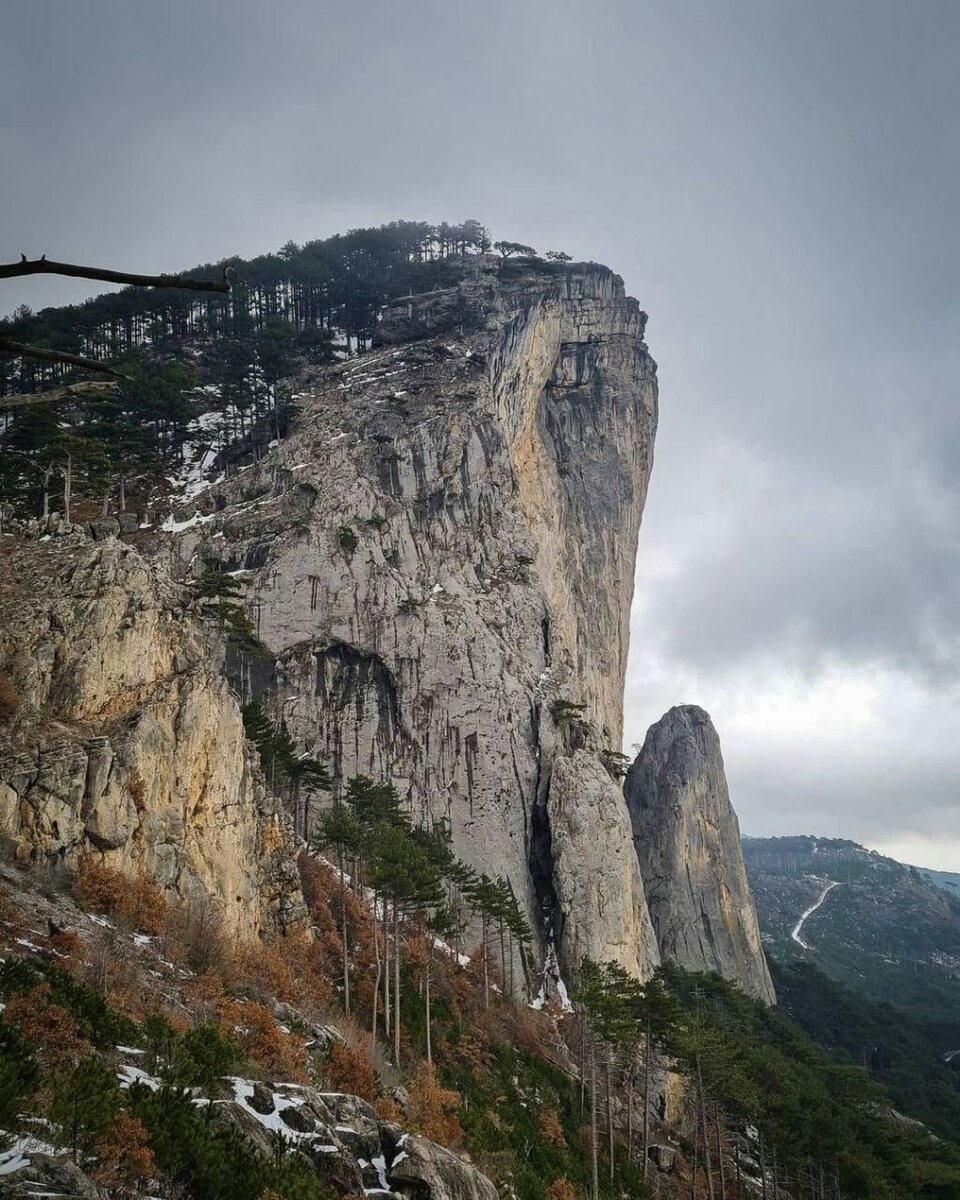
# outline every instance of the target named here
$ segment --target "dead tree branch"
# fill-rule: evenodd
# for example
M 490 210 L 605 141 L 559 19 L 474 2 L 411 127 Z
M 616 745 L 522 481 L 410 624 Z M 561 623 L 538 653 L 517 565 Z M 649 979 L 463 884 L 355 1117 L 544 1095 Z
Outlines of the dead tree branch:
M 28 260 L 23 255 L 20 262 L 0 265 L 0 279 L 39 274 L 52 274 L 103 281 L 113 283 L 148 287 L 181 288 L 203 292 L 229 293 L 230 285 L 226 279 L 226 270 L 222 281 L 213 281 L 166 275 L 155 276 L 130 273 L 50 261 L 44 256 L 37 260 Z
M 5 336 L 0 335 L 0 353 L 14 354 L 43 361 L 60 363 L 106 374 L 118 379 L 129 380 L 130 376 L 95 360 L 59 351 L 36 347 L 15 341 Z
M 19 393 L 0 397 L 0 409 L 47 403 L 53 403 L 78 399 L 96 399 L 111 395 L 117 390 L 117 383 L 104 381 L 102 382 L 80 382 L 37 393 Z

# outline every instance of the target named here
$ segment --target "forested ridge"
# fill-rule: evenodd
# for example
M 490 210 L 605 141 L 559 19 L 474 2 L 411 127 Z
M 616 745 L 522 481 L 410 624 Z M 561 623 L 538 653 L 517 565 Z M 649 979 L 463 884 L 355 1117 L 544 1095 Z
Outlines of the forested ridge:
M 401 221 L 296 245 L 290 241 L 276 253 L 197 266 L 188 273 L 193 280 L 229 280 L 226 294 L 130 286 L 76 305 L 48 308 L 35 314 L 24 306 L 0 322 L 0 340 L 95 359 L 125 375 L 107 394 L 76 393 L 53 403 L 3 406 L 3 396 L 22 398 L 92 376 L 68 364 L 0 352 L 0 500 L 11 502 L 21 515 L 44 515 L 56 508 L 69 518 L 142 506 L 165 494 L 164 479 L 175 486 L 194 463 L 227 471 L 238 461 L 256 458 L 271 441 L 283 435 L 291 413 L 291 398 L 280 382 L 304 365 L 322 364 L 369 347 L 384 305 L 394 298 L 456 284 L 469 257 L 491 250 L 491 236 L 479 220 L 456 224 Z M 501 240 L 493 245 L 503 259 L 536 254 L 532 247 Z M 551 251 L 547 257 L 563 261 L 569 256 Z

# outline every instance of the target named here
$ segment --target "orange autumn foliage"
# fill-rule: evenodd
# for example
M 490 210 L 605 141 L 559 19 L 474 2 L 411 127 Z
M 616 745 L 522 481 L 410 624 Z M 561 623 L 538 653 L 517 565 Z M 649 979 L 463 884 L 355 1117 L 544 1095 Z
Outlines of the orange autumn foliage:
M 10 1000 L 3 1013 L 5 1021 L 18 1027 L 25 1040 L 36 1048 L 37 1057 L 44 1068 L 53 1069 L 76 1061 L 91 1050 L 90 1044 L 80 1034 L 77 1024 L 67 1011 L 51 1001 L 49 985 L 42 982 L 29 991 Z
M 151 935 L 157 935 L 163 930 L 167 916 L 167 901 L 162 892 L 145 872 L 141 871 L 131 877 L 91 858 L 84 858 L 78 866 L 75 882 L 78 892 L 87 905 L 99 911 L 122 918 L 139 931 Z
M 544 1200 L 576 1200 L 576 1194 L 574 1189 L 567 1179 L 561 1177 L 549 1185 L 544 1194 Z
M 363 1048 L 353 1048 L 337 1041 L 332 1047 L 323 1072 L 334 1091 L 357 1095 L 366 1100 L 372 1100 L 376 1089 L 375 1073 Z
M 375 1103 L 375 1110 L 378 1117 L 381 1122 L 395 1125 L 400 1124 L 403 1118 L 402 1110 L 396 1100 L 389 1096 L 380 1096 Z
M 561 1149 L 566 1148 L 566 1140 L 564 1136 L 562 1126 L 558 1112 L 554 1109 L 546 1109 L 540 1114 L 539 1123 L 540 1133 L 549 1144 Z
M 152 1177 L 154 1170 L 154 1155 L 148 1144 L 148 1133 L 139 1119 L 127 1113 L 119 1113 L 95 1147 L 97 1162 L 92 1174 L 95 1182 L 113 1192 L 124 1194 L 135 1189 L 140 1182 Z
M 432 1064 L 422 1063 L 410 1088 L 409 1116 L 411 1124 L 421 1135 L 443 1146 L 450 1147 L 460 1142 L 464 1135 L 457 1115 L 460 1107 L 460 1097 L 458 1092 L 441 1087 Z
M 242 1003 L 224 998 L 219 1005 L 220 1027 L 239 1041 L 246 1055 L 258 1065 L 271 1080 L 289 1082 L 306 1082 L 307 1053 L 302 1038 L 295 1034 L 284 1032 L 264 1005 L 253 1001 Z

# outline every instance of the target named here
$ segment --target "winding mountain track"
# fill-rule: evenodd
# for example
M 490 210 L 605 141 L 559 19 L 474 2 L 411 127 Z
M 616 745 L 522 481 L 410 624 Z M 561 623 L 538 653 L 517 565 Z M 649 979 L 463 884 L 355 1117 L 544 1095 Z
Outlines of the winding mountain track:
M 803 940 L 800 935 L 803 926 L 806 920 L 821 907 L 830 891 L 839 886 L 839 882 L 830 882 L 825 886 L 816 902 L 804 911 L 791 933 L 791 938 L 799 945 L 808 951 L 812 948 Z

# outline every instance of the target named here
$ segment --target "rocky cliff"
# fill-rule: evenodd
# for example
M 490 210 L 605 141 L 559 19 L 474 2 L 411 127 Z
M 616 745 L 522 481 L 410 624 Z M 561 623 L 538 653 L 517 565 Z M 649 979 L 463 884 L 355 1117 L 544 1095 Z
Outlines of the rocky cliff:
M 0 594 L 0 663 L 4 664 L 7 691 L 19 701 L 14 721 L 0 724 L 0 836 L 19 858 L 78 860 L 89 855 L 131 875 L 144 869 L 172 896 L 187 901 L 204 895 L 215 898 L 232 930 L 245 935 L 299 924 L 305 919 L 288 817 L 267 792 L 244 734 L 238 704 L 220 670 L 221 656 L 215 634 L 185 610 L 185 592 L 168 579 L 163 568 L 115 539 L 97 544 L 78 532 L 40 542 L 5 536 Z
M 637 974 L 648 974 L 657 961 L 623 802 L 597 757 L 604 748 L 618 750 L 637 538 L 651 466 L 657 415 L 656 369 L 643 340 L 645 318 L 614 273 L 596 264 L 532 265 L 480 259 L 457 287 L 399 301 L 385 314 L 376 350 L 300 381 L 300 418 L 292 434 L 264 460 L 202 498 L 204 523 L 194 519 L 175 539 L 183 563 L 199 551 L 247 580 L 247 602 L 274 663 L 243 683 L 284 719 L 303 750 L 327 754 L 342 777 L 360 773 L 392 778 L 420 821 L 448 821 L 457 853 L 480 870 L 508 877 L 537 930 L 554 929 L 562 960 L 574 967 L 581 945 L 616 957 Z M 596 846 L 606 839 L 616 850 L 600 862 Z
M 649 730 L 643 746 L 626 778 L 625 791 L 648 907 L 662 957 L 692 971 L 714 971 L 735 982 L 748 993 L 772 1004 L 776 999 L 761 944 L 756 912 L 744 864 L 737 818 L 730 801 L 718 736 L 707 713 L 696 706 L 674 707 Z
M 326 368 L 310 368 L 296 379 L 298 416 L 288 437 L 150 532 L 110 519 L 61 537 L 7 542 L 9 568 L 1 592 L 0 660 L 22 702 L 15 724 L 0 734 L 0 822 L 20 856 L 98 854 L 127 872 L 143 868 L 175 895 L 212 894 L 241 932 L 297 924 L 303 918 L 287 819 L 263 785 L 234 697 L 259 701 L 288 729 L 302 752 L 328 757 L 339 780 L 362 774 L 394 781 L 418 822 L 447 824 L 457 854 L 477 869 L 509 880 L 546 955 L 551 939 L 569 976 L 584 956 L 616 960 L 638 977 L 648 977 L 664 953 L 688 966 L 713 968 L 771 997 L 714 732 L 698 709 L 676 710 L 654 729 L 629 779 L 629 811 L 616 773 L 636 550 L 658 423 L 656 368 L 644 341 L 645 316 L 612 271 L 596 264 L 518 263 L 482 256 L 469 261 L 457 286 L 395 301 L 384 314 L 374 350 Z M 231 653 L 227 667 L 217 633 L 184 609 L 188 578 L 213 565 L 231 573 L 267 653 L 261 660 Z

